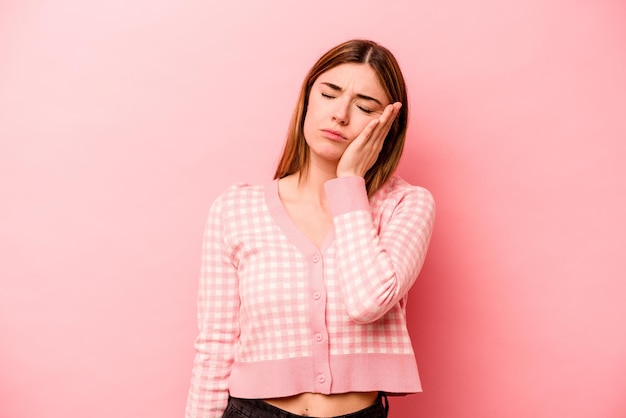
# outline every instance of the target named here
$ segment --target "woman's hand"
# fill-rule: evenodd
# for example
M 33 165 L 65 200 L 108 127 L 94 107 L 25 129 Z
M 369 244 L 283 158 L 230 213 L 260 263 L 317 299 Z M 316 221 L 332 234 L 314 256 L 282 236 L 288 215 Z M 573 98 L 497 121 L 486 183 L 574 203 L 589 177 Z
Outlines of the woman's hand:
M 366 173 L 373 165 L 376 161 L 381 150 L 385 139 L 390 129 L 402 106 L 400 102 L 396 102 L 387 106 L 380 117 L 374 119 L 367 124 L 363 130 L 348 146 L 341 157 L 337 167 L 337 177 L 348 176 L 357 176 L 364 177 Z

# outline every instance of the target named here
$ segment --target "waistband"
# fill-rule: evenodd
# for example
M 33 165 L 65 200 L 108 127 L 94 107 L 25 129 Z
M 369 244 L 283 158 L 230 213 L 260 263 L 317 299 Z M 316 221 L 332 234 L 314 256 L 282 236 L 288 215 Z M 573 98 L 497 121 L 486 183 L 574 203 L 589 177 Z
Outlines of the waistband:
M 229 397 L 226 413 L 230 408 L 236 411 L 243 416 L 253 418 L 301 418 L 304 416 L 294 414 L 274 406 L 262 400 L 254 399 L 248 399 Z M 333 418 L 384 418 L 388 416 L 389 406 L 387 396 L 384 392 L 380 392 L 374 404 L 361 410 L 348 414 L 332 417 Z

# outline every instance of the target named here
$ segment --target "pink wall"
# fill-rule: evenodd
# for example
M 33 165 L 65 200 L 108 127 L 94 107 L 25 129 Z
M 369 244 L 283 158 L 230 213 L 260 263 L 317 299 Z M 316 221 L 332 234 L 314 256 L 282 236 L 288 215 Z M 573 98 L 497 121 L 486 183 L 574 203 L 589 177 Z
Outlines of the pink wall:
M 413 118 L 401 175 L 432 190 L 438 202 L 438 218 L 429 258 L 411 295 L 410 324 L 426 392 L 392 401 L 393 417 L 610 418 L 626 417 L 626 281 L 626 168 L 626 5 L 620 0 L 579 1 L 573 0 L 393 2 L 389 5 L 376 1 L 259 2 L 147 1 L 10 0 L 0 3 L 0 418 L 135 417 L 182 417 L 193 354 L 196 285 L 202 227 L 211 200 L 229 184 L 241 180 L 258 181 L 271 176 L 303 74 L 322 51 L 350 37 L 371 37 L 390 47 L 402 62 L 410 87 Z

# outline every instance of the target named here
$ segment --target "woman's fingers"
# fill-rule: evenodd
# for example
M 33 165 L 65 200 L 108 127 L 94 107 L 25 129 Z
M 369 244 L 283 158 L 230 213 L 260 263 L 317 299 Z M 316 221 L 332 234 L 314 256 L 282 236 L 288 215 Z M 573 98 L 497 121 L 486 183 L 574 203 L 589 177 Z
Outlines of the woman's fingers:
M 401 103 L 397 102 L 387 106 L 384 110 L 381 116 L 371 121 L 363 130 L 355 141 L 359 140 L 364 144 L 374 140 L 384 140 L 387 134 L 398 114 L 401 107 Z
M 397 102 L 387 106 L 384 110 L 380 117 L 374 119 L 368 123 L 358 136 L 348 147 L 340 160 L 337 170 L 337 175 L 358 175 L 363 176 L 376 161 L 381 150 L 385 139 L 392 125 L 398 114 L 402 104 Z
M 371 145 L 377 148 L 379 152 L 382 147 L 382 145 L 391 127 L 399 112 L 401 105 L 400 103 L 395 103 L 387 106 L 384 111 L 382 115 L 378 119 L 379 121 L 372 133 L 368 139 L 368 142 L 374 142 Z
M 384 111 L 380 118 L 379 117 L 380 122 L 378 126 L 379 133 L 380 133 L 383 139 L 385 138 L 394 121 L 399 113 L 401 107 L 401 103 L 397 102 L 387 106 Z

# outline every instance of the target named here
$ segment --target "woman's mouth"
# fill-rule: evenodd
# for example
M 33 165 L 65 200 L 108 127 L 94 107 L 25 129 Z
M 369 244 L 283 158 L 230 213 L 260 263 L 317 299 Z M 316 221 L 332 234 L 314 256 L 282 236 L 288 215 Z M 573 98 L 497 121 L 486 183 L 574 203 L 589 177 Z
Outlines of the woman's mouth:
M 321 131 L 323 136 L 328 139 L 336 141 L 344 141 L 346 138 L 338 131 L 337 131 L 330 129 L 322 129 Z

